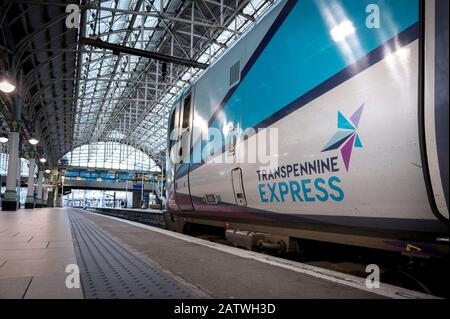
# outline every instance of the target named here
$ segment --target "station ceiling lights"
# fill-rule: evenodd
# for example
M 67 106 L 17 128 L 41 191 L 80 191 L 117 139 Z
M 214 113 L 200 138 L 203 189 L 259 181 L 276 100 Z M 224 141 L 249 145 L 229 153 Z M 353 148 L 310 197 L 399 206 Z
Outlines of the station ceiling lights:
M 0 136 L 0 143 L 4 143 L 8 142 L 9 139 L 8 138 L 6 134 L 2 133 Z
M 27 141 L 32 145 L 37 145 L 39 142 L 40 141 L 34 138 L 31 138 Z
M 9 75 L 3 71 L 4 72 L 0 72 L 0 91 L 4 92 L 5 93 L 12 93 L 16 88 L 16 87 L 13 81 L 11 80 Z

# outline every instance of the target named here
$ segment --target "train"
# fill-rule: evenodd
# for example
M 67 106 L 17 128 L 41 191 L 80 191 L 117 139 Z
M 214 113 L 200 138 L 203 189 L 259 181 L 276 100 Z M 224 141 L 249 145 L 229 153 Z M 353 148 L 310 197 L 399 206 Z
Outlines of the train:
M 448 0 L 278 0 L 235 43 L 175 100 L 169 119 L 166 168 L 167 182 L 167 201 L 164 216 L 169 229 L 182 232 L 194 226 L 219 227 L 233 244 L 253 250 L 272 249 L 280 252 L 298 250 L 303 241 L 319 241 L 394 252 L 413 257 L 448 258 L 449 143 L 448 64 Z

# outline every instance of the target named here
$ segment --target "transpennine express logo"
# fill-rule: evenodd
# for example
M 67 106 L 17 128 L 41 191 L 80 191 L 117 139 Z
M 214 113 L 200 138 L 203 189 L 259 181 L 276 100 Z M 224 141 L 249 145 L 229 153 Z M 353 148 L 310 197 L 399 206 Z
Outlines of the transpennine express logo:
M 258 190 L 261 203 L 285 203 L 291 205 L 297 205 L 327 202 L 340 202 L 344 200 L 346 196 L 342 181 L 345 176 L 340 175 L 339 155 L 335 154 L 327 155 L 323 158 L 310 159 L 282 165 L 278 167 L 266 169 L 258 169 L 256 172 L 258 180 Z M 350 118 L 345 117 L 341 112 L 338 112 L 337 131 L 324 148 L 322 153 L 334 150 L 340 150 L 345 167 L 348 173 L 353 148 L 362 148 L 363 146 L 357 131 L 358 127 L 364 107 L 364 103 L 358 109 Z
M 349 169 L 350 161 L 353 148 L 361 148 L 363 147 L 360 139 L 358 135 L 357 130 L 361 117 L 364 108 L 364 104 L 359 107 L 359 108 L 349 119 L 344 116 L 341 112 L 338 112 L 338 122 L 337 124 L 338 130 L 335 134 L 326 145 L 322 151 L 323 152 L 339 149 L 339 147 L 347 172 Z

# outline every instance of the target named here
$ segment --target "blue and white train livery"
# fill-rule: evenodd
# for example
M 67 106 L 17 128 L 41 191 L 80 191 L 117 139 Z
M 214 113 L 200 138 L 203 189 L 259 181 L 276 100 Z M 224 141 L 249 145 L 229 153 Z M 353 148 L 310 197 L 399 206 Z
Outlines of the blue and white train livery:
M 448 256 L 449 134 L 448 93 L 448 0 L 281 0 L 276 4 L 184 93 L 178 99 L 171 114 L 168 153 L 180 156 L 180 162 L 167 158 L 168 194 L 166 220 L 169 226 L 180 231 L 189 223 L 225 227 L 229 237 L 254 236 L 259 244 L 270 243 L 292 250 L 292 243 L 302 239 L 326 241 L 402 252 L 418 256 Z M 254 145 L 261 147 L 261 140 L 266 141 L 268 147 L 276 146 L 275 165 L 264 166 L 261 162 L 248 160 Z M 221 137 L 212 139 L 208 132 L 214 129 L 223 133 Z

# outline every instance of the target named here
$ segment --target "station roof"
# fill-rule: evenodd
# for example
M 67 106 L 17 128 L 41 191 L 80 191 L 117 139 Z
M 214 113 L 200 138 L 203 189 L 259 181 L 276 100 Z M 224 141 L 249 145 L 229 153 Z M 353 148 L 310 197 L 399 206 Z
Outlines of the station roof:
M 73 1 L 53 0 L 34 1 L 22 0 L 6 0 L 1 3 L 0 23 L 1 29 L 0 50 L 7 53 L 2 55 L 17 76 L 22 73 L 24 103 L 22 117 L 25 123 L 24 135 L 38 135 L 41 140 L 40 151 L 46 154 L 51 164 L 55 164 L 65 154 L 82 145 L 101 142 L 123 143 L 147 153 L 160 167 L 164 165 L 168 117 L 173 99 L 197 77 L 203 70 L 189 65 L 169 63 L 145 57 L 121 53 L 82 42 L 82 38 L 94 39 L 115 45 L 168 55 L 186 60 L 210 64 L 238 38 L 252 22 L 272 4 L 273 0 L 122 0 Z M 71 3 L 78 5 L 81 10 L 80 28 L 68 28 L 66 22 L 66 6 Z M 13 100 L 4 96 L 1 101 L 3 117 L 11 117 Z

